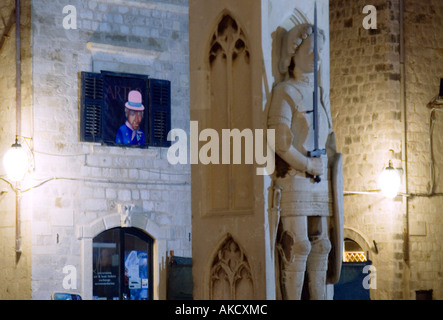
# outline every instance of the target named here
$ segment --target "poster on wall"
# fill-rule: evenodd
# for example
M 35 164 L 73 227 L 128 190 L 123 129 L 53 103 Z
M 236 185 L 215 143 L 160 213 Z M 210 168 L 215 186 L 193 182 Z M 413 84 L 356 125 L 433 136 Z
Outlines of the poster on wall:
M 129 300 L 148 300 L 148 260 L 147 251 L 131 250 L 133 251 L 125 251 L 125 278 L 127 278 L 127 283 L 129 291 Z
M 103 80 L 104 102 L 104 122 L 106 125 L 103 132 L 103 139 L 106 144 L 110 144 L 139 147 L 147 147 L 149 127 L 147 107 L 148 103 L 148 76 L 111 73 L 113 72 L 103 72 L 104 76 Z

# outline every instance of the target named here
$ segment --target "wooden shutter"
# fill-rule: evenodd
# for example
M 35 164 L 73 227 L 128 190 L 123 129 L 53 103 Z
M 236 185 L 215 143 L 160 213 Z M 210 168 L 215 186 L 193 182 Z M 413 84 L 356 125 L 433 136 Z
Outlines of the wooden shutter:
M 103 98 L 103 81 L 102 74 L 86 72 L 81 72 L 81 140 L 91 142 L 102 142 L 103 138 L 102 130 L 103 118 L 102 120 Z
M 167 136 L 171 128 L 171 85 L 169 80 L 149 79 L 149 110 L 150 128 L 149 145 L 159 147 L 170 147 L 171 142 L 167 140 Z

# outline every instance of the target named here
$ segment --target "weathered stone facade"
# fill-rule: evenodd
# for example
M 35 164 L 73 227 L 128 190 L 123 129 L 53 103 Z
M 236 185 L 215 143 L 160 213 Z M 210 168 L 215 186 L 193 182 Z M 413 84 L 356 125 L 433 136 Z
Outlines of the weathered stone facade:
M 410 263 L 409 294 L 405 298 L 415 298 L 414 291 L 421 290 L 433 290 L 434 299 L 443 299 L 443 223 L 440 210 L 443 203 L 441 195 L 443 188 L 441 183 L 443 164 L 442 150 L 443 146 L 442 136 L 443 128 L 441 112 L 436 112 L 432 140 L 429 131 L 431 116 L 431 111 L 425 107 L 439 92 L 439 81 L 443 76 L 443 2 L 434 0 L 425 2 L 407 0 L 405 4 L 405 37 L 406 95 L 408 138 L 408 164 L 410 192 L 415 193 L 429 193 L 431 188 L 430 182 L 432 178 L 429 168 L 432 160 L 429 152 L 430 146 L 433 140 L 435 176 L 434 192 L 440 195 L 433 197 L 415 197 L 409 203 L 410 228 L 411 232 L 410 243 Z
M 31 225 L 29 209 L 29 205 L 22 204 L 22 241 L 20 258 L 18 261 L 15 249 L 16 245 L 15 240 L 15 224 L 16 216 L 15 212 L 16 200 L 15 194 L 5 181 L 0 179 L 0 299 L 11 299 L 18 298 L 31 299 L 31 272 L 32 268 L 31 247 Z M 16 47 L 15 34 L 16 36 L 14 1 L 2 1 L 0 5 L 0 115 L 0 153 L 2 158 L 6 150 L 15 142 L 16 126 Z M 21 75 L 22 85 L 21 89 L 22 109 L 22 117 L 23 123 L 30 123 L 32 91 L 31 81 L 32 77 L 31 72 L 32 65 L 31 58 L 31 29 L 30 25 L 31 17 L 30 1 L 24 1 L 20 15 L 21 23 Z M 29 137 L 31 130 L 30 126 L 22 126 L 22 135 Z M 0 170 L 0 178 L 3 178 L 3 164 Z
M 21 14 L 22 72 L 22 142 L 33 151 L 32 168 L 22 185 L 21 207 L 22 253 L 15 254 L 15 186 L 0 180 L 0 299 L 49 299 L 53 291 L 63 291 L 63 266 L 72 265 L 77 269 L 77 291 L 87 298 L 92 298 L 90 277 L 92 238 L 103 231 L 122 224 L 119 205 L 135 205 L 130 225 L 142 229 L 155 239 L 155 298 L 165 298 L 166 257 L 170 249 L 178 256 L 191 256 L 191 181 L 189 165 L 168 165 L 165 148 L 136 149 L 114 148 L 80 141 L 79 72 L 105 70 L 146 74 L 172 82 L 172 127 L 189 131 L 190 109 L 188 21 L 188 0 L 72 0 L 68 1 L 22 0 Z M 442 205 L 442 187 L 439 183 L 443 168 L 442 114 L 438 111 L 431 112 L 426 106 L 438 92 L 439 79 L 443 76 L 443 4 L 441 0 L 404 0 L 405 61 L 403 73 L 400 52 L 400 0 L 330 0 L 329 4 L 331 113 L 338 149 L 344 156 L 345 217 L 345 237 L 355 240 L 368 254 L 376 270 L 377 289 L 371 289 L 371 299 L 415 299 L 415 290 L 433 290 L 434 299 L 443 299 L 442 223 L 439 209 Z M 254 65 L 260 67 L 251 69 L 254 91 L 250 103 L 262 113 L 254 113 L 254 127 L 264 126 L 266 103 L 277 76 L 272 60 L 273 34 L 293 0 L 263 1 L 260 9 L 241 1 L 229 1 L 229 10 L 244 12 L 239 16 L 235 15 L 248 39 Z M 216 270 L 228 244 L 242 254 L 241 259 L 254 282 L 254 298 L 275 298 L 275 293 L 263 284 L 274 283 L 270 256 L 256 236 L 247 238 L 241 223 L 265 232 L 264 214 L 268 204 L 266 196 L 253 203 L 263 217 L 250 224 L 252 213 L 220 225 L 218 216 L 208 233 L 213 231 L 215 240 L 195 246 L 200 256 L 207 258 L 206 271 Z M 0 6 L 0 157 L 15 139 L 15 47 L 14 0 L 2 0 Z M 410 196 L 385 199 L 376 192 L 378 176 L 389 161 L 403 170 L 401 191 Z M 377 8 L 377 29 L 367 31 L 362 24 L 367 14 L 361 13 L 367 4 Z M 77 12 L 77 29 L 65 29 L 63 7 L 73 5 Z M 206 30 L 204 42 L 209 40 L 220 20 L 220 10 L 214 13 L 210 26 L 198 25 L 199 32 Z M 260 11 L 270 14 L 256 25 L 262 25 L 264 37 L 255 35 L 252 21 Z M 264 195 L 271 180 L 266 178 L 253 185 L 257 194 Z M 432 179 L 430 148 L 431 140 L 434 153 L 435 185 Z M 405 89 L 405 113 L 402 104 L 402 83 Z M 208 289 L 199 289 L 203 297 L 209 297 Z M 196 72 L 195 76 L 202 80 L 207 74 Z M 253 56 L 263 48 L 263 56 Z M 1 166 L 0 178 L 5 177 Z
M 433 290 L 434 299 L 442 299 L 442 260 L 441 251 L 442 237 L 438 209 L 441 205 L 441 196 L 428 197 L 431 182 L 429 144 L 430 111 L 426 106 L 438 92 L 439 79 L 442 75 L 442 4 L 438 1 L 423 2 L 417 1 L 404 1 L 405 72 L 402 73 L 400 22 L 400 1 L 330 1 L 331 49 L 331 108 L 337 135 L 338 148 L 344 153 L 344 189 L 354 194 L 345 197 L 345 234 L 359 234 L 349 230 L 356 230 L 370 240 L 369 257 L 377 271 L 377 289 L 371 290 L 371 299 L 415 299 L 415 290 Z M 376 190 L 378 176 L 389 161 L 393 160 L 394 167 L 403 169 L 401 192 L 412 196 L 392 200 L 384 199 L 375 193 L 368 195 L 357 192 Z M 364 7 L 369 4 L 377 8 L 377 28 L 366 30 L 362 23 L 367 14 L 362 13 Z M 437 119 L 434 130 L 434 150 L 440 150 L 439 125 Z M 443 164 L 435 153 L 436 180 L 435 193 L 439 192 L 438 173 Z M 402 82 L 405 86 L 405 113 L 402 104 Z M 372 241 L 376 243 L 377 253 Z
M 167 148 L 132 149 L 80 142 L 79 71 L 95 72 L 107 71 L 146 74 L 154 78 L 172 81 L 171 127 L 189 130 L 188 11 L 187 1 L 82 1 L 57 2 L 43 1 L 22 2 L 27 8 L 27 20 L 22 21 L 27 31 L 32 27 L 32 46 L 23 44 L 29 69 L 24 80 L 25 111 L 32 110 L 29 116 L 25 113 L 22 120 L 23 136 L 30 137 L 29 142 L 34 156 L 32 169 L 21 189 L 33 188 L 22 195 L 23 211 L 23 252 L 16 268 L 13 246 L 14 232 L 14 193 L 5 182 L 0 187 L 8 192 L 0 198 L 2 214 L 2 238 L 9 239 L 1 245 L 2 256 L 12 257 L 0 261 L 1 276 L 9 278 L 2 281 L 0 298 L 49 299 L 53 291 L 63 291 L 64 267 L 71 264 L 77 271 L 77 289 L 72 291 L 81 293 L 84 298 L 92 298 L 92 238 L 102 231 L 121 225 L 119 206 L 133 205 L 130 226 L 142 229 L 154 239 L 154 298 L 166 299 L 166 262 L 170 249 L 178 256 L 191 257 L 190 182 L 190 165 L 170 165 L 167 160 Z M 10 38 L 2 51 L 2 64 L 8 65 L 8 71 L 2 67 L 2 95 L 7 95 L 8 107 L 1 107 L 2 132 L 9 132 L 1 135 L 2 154 L 14 141 L 15 86 L 10 82 L 15 73 L 14 38 Z M 64 28 L 63 21 L 67 14 L 62 12 L 67 4 L 76 8 L 77 29 Z M 16 289 L 18 279 L 23 279 L 24 286 L 33 290 Z M 14 6 L 14 0 L 3 13 L 6 20 Z M 15 271 L 22 264 L 28 267 Z M 32 49 L 32 80 L 30 71 Z

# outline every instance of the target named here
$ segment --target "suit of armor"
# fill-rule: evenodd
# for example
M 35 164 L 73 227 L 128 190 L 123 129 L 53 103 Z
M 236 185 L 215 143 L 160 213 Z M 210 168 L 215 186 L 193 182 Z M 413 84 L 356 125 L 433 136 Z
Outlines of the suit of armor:
M 335 139 L 332 130 L 330 112 L 324 103 L 319 103 L 318 114 L 318 149 L 327 149 L 327 154 L 317 158 L 310 158 L 307 153 L 314 149 L 313 108 L 313 42 L 312 25 L 304 24 L 295 27 L 286 33 L 283 40 L 280 70 L 287 78 L 274 87 L 268 117 L 268 128 L 275 130 L 276 173 L 273 184 L 281 190 L 280 208 L 281 215 L 276 247 L 280 257 L 280 282 L 282 298 L 290 300 L 301 298 L 306 270 L 310 299 L 325 299 L 328 258 L 331 247 L 331 242 L 328 236 L 328 219 L 333 213 L 333 194 L 330 181 L 328 157 L 332 159 L 335 157 Z M 321 182 L 315 182 L 312 176 L 321 176 Z

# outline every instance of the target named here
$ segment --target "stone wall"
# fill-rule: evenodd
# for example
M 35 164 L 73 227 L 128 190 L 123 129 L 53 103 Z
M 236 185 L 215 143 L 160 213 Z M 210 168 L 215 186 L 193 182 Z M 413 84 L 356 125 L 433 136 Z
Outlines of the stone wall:
M 430 111 L 425 106 L 438 92 L 439 79 L 443 74 L 441 68 L 441 21 L 442 11 L 441 4 L 436 1 L 430 4 L 417 1 L 405 1 L 405 56 L 406 114 L 403 114 L 401 102 L 401 86 L 399 0 L 385 1 L 345 1 L 336 0 L 330 2 L 331 36 L 331 106 L 337 138 L 338 148 L 344 155 L 344 189 L 352 194 L 345 197 L 345 228 L 354 228 L 377 244 L 378 253 L 371 251 L 369 256 L 377 270 L 377 289 L 371 291 L 371 299 L 415 299 L 415 290 L 434 290 L 434 298 L 441 297 L 441 226 L 438 222 L 438 209 L 441 201 L 439 197 L 427 198 L 430 183 L 429 128 Z M 385 199 L 373 191 L 378 189 L 377 178 L 391 158 L 395 167 L 403 169 L 401 193 L 407 191 L 416 197 L 398 197 L 393 200 Z M 377 30 L 367 30 L 362 26 L 363 19 L 368 15 L 361 12 L 368 3 L 377 8 Z M 433 136 L 438 137 L 439 127 L 437 119 Z M 440 165 L 436 154 L 437 182 Z M 440 142 L 436 137 L 434 148 L 438 150 Z M 406 127 L 406 141 L 402 138 Z M 407 126 L 401 120 L 405 115 Z M 359 194 L 368 190 L 370 194 Z M 440 191 L 436 184 L 436 193 Z
M 344 155 L 344 191 L 358 193 L 345 197 L 345 228 L 354 228 L 376 243 L 380 253 L 370 252 L 369 258 L 377 269 L 377 289 L 371 292 L 371 299 L 398 299 L 402 297 L 401 281 L 402 277 L 403 220 L 401 199 L 384 199 L 376 193 L 367 195 L 359 193 L 378 189 L 377 180 L 379 175 L 386 166 L 393 153 L 394 167 L 401 167 L 401 150 L 402 128 L 401 119 L 399 73 L 398 26 L 391 21 L 391 16 L 397 14 L 392 1 L 375 1 L 371 3 L 377 7 L 377 30 L 366 30 L 362 25 L 365 15 L 362 11 L 367 1 L 330 1 L 331 45 L 331 109 L 334 127 L 336 132 L 338 148 Z
M 4 180 L 0 180 L 0 299 L 29 299 L 31 295 L 31 256 L 30 217 L 26 203 L 22 210 L 21 218 L 22 240 L 21 247 L 22 253 L 17 255 L 15 251 L 16 247 L 16 232 L 15 225 L 16 215 L 15 211 L 16 197 L 13 187 Z M 15 1 L 10 0 L 0 2 L 0 143 L 0 156 L 3 160 L 3 156 L 16 139 L 16 48 Z M 21 71 L 22 85 L 21 90 L 22 108 L 22 136 L 28 137 L 31 131 L 30 122 L 30 108 L 32 95 L 31 78 L 30 15 L 31 17 L 30 1 L 22 1 L 21 10 Z M 6 179 L 3 162 L 0 167 L 0 179 Z M 20 137 L 19 142 L 27 149 L 25 140 Z M 24 200 L 27 195 L 23 195 Z
M 431 190 L 432 177 L 429 169 L 431 161 L 430 150 L 430 136 L 429 132 L 431 112 L 426 106 L 439 92 L 440 78 L 443 78 L 443 2 L 436 0 L 427 1 L 407 0 L 405 4 L 405 40 L 406 96 L 408 135 L 408 172 L 410 192 L 428 194 Z M 443 186 L 441 182 L 443 166 L 443 139 L 443 113 L 436 110 L 432 136 L 433 140 L 435 175 L 434 193 L 439 194 L 432 197 L 425 196 L 412 198 L 409 202 L 409 222 L 411 234 L 410 241 L 410 263 L 409 294 L 408 298 L 415 299 L 415 291 L 422 290 L 433 290 L 433 299 L 443 299 L 443 228 L 440 209 L 443 203 Z
M 0 299 L 49 299 L 52 292 L 63 290 L 63 266 L 74 265 L 78 272 L 77 291 L 90 298 L 85 273 L 90 236 L 117 223 L 119 204 L 134 204 L 135 226 L 144 227 L 158 240 L 157 273 L 163 276 L 167 252 L 173 249 L 176 255 L 191 256 L 190 167 L 186 165 L 170 166 L 166 159 L 166 149 L 133 150 L 80 142 L 79 91 L 78 72 L 103 70 L 140 73 L 172 81 L 172 127 L 189 130 L 188 5 L 186 0 L 137 1 L 133 0 L 75 0 L 63 2 L 44 0 L 30 2 L 23 0 L 22 17 L 22 135 L 33 139 L 27 140 L 35 155 L 32 171 L 23 183 L 22 214 L 22 253 L 18 260 L 15 253 L 15 194 L 8 182 L 0 181 Z M 442 32 L 443 5 L 440 0 L 405 0 L 406 97 L 407 145 L 403 140 L 402 109 L 400 103 L 399 0 L 330 0 L 331 92 L 331 110 L 339 149 L 344 155 L 344 187 L 350 194 L 345 197 L 345 234 L 357 241 L 368 239 L 361 247 L 368 248 L 369 256 L 377 270 L 377 289 L 371 289 L 371 299 L 414 299 L 416 290 L 433 290 L 434 299 L 441 299 L 443 294 L 442 253 L 442 224 L 439 216 L 442 188 L 438 183 L 443 167 L 441 132 L 443 115 L 436 111 L 433 135 L 435 155 L 435 196 L 428 196 L 431 184 L 429 144 L 430 110 L 425 106 L 438 92 L 439 78 L 443 77 Z M 13 143 L 15 130 L 15 26 L 0 50 L 0 156 Z M 407 168 L 408 191 L 416 197 L 387 200 L 375 193 L 359 194 L 378 189 L 377 178 L 390 159 L 396 168 Z M 0 3 L 0 36 L 8 28 L 15 1 L 7 0 Z M 376 30 L 363 29 L 363 6 L 376 5 L 378 22 Z M 77 30 L 63 29 L 63 7 L 69 4 L 77 9 Z M 156 280 L 156 298 L 165 297 L 161 280 Z M 402 234 L 408 227 L 409 238 Z M 4 179 L 4 170 L 0 168 L 0 177 Z M 402 191 L 406 191 L 404 174 Z M 401 155 L 406 150 L 407 162 Z
M 78 73 L 82 71 L 97 72 L 101 70 L 146 74 L 154 78 L 170 80 L 172 89 L 172 127 L 189 128 L 188 14 L 187 1 L 93 1 L 79 0 L 66 2 L 32 1 L 34 110 L 34 139 L 35 169 L 30 186 L 37 186 L 29 192 L 32 197 L 32 299 L 48 299 L 53 291 L 65 291 L 62 286 L 65 266 L 72 265 L 76 268 L 78 280 L 76 291 L 90 299 L 92 263 L 88 254 L 91 239 L 96 233 L 85 234 L 85 230 L 92 230 L 94 226 L 100 225 L 96 232 L 115 226 L 114 219 L 118 212 L 118 205 L 134 205 L 133 214 L 139 217 L 132 225 L 145 230 L 155 239 L 154 269 L 158 270 L 155 282 L 154 297 L 165 298 L 165 291 L 160 287 L 165 285 L 164 271 L 167 253 L 172 249 L 175 255 L 191 257 L 190 167 L 185 165 L 170 165 L 166 159 L 167 148 L 132 149 L 80 142 L 79 81 Z M 63 7 L 69 4 L 76 8 L 78 29 L 65 29 L 63 25 Z

